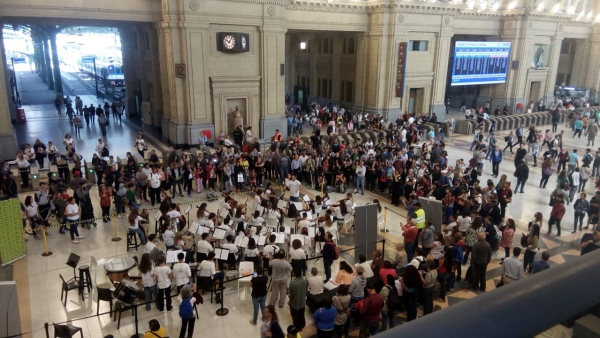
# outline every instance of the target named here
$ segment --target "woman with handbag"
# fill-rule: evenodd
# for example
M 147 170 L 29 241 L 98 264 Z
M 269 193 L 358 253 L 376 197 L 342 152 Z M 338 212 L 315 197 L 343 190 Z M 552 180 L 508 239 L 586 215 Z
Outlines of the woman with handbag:
M 549 177 L 551 177 L 554 171 L 552 167 L 553 163 L 553 160 L 551 156 L 547 156 L 544 160 L 542 164 L 542 177 L 540 181 L 539 188 L 546 188 L 546 186 L 548 182 Z
M 524 260 L 523 265 L 524 271 L 531 273 L 531 264 L 533 263 L 535 256 L 539 249 L 538 244 L 540 232 L 540 227 L 537 223 L 533 223 L 527 236 L 527 244 L 524 256 Z M 541 214 L 540 212 L 536 213 L 536 218 L 539 217 L 541 221 Z M 540 214 L 538 217 L 537 214 Z
M 506 223 L 504 228 L 502 232 L 502 236 L 500 242 L 500 246 L 504 248 L 505 250 L 505 258 L 511 257 L 510 256 L 510 250 L 512 247 L 513 239 L 515 231 L 515 224 L 513 219 L 509 218 Z M 504 257 L 500 260 L 504 261 Z
M 341 284 L 338 290 L 338 294 L 332 298 L 333 302 L 333 306 L 337 309 L 337 313 L 334 320 L 337 337 L 349 337 L 349 333 L 350 321 L 349 314 L 350 310 L 349 307 L 351 298 L 348 292 L 349 285 Z

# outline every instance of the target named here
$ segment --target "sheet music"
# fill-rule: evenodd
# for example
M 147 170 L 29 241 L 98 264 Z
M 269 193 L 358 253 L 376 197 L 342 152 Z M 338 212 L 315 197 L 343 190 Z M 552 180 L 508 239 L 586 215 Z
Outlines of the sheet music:
M 229 212 L 227 209 L 224 208 L 220 210 L 219 216 L 222 218 L 224 218 L 228 216 Z
M 279 200 L 277 206 L 277 208 L 282 209 L 287 207 L 287 202 L 286 202 L 283 200 Z
M 215 248 L 215 258 L 219 259 L 220 260 L 226 260 L 228 259 L 229 251 L 228 249 L 220 248 Z
M 199 223 L 195 221 L 193 221 L 189 228 L 189 232 L 193 234 L 197 234 L 198 232 Z
M 247 237 L 244 237 L 241 242 L 240 248 L 241 247 L 246 248 L 248 246 L 249 240 L 251 238 Z
M 308 230 L 308 236 L 312 238 L 314 238 L 316 235 L 316 228 L 312 227 L 309 227 Z
M 311 220 L 313 219 L 313 215 L 312 212 L 308 211 L 304 212 L 307 214 L 307 220 Z
M 211 230 L 209 227 L 199 225 L 197 229 L 197 230 L 196 234 L 201 235 L 204 233 L 210 234 Z
M 286 238 L 286 234 L 284 233 L 275 233 L 276 237 L 276 239 L 275 243 L 280 244 L 286 243 L 285 242 Z
M 332 205 L 332 201 L 330 199 L 326 199 L 325 201 L 325 205 L 327 206 L 331 206 Z
M 308 195 L 304 195 L 303 198 L 304 201 L 308 203 L 309 202 L 311 201 L 310 197 Z
M 283 229 L 283 233 L 288 234 L 292 233 L 291 232 L 291 230 L 290 226 L 283 226 L 284 230 Z M 279 231 L 277 232 L 281 232 L 281 227 L 280 226 L 277 230 Z
M 334 289 L 339 287 L 339 284 L 336 283 L 331 280 L 329 280 L 324 286 L 325 289 L 330 290 Z
M 302 202 L 290 202 L 290 203 L 295 205 L 297 210 L 300 211 L 303 209 Z
M 258 226 L 250 226 L 251 232 L 253 234 L 259 235 L 258 234 Z
M 219 228 L 215 228 L 213 235 L 213 237 L 219 238 L 220 239 L 224 239 L 226 237 L 227 231 L 223 229 Z
M 184 256 L 184 261 L 185 259 L 185 254 L 187 253 L 181 250 L 174 250 L 172 251 L 167 251 L 166 256 L 166 262 L 167 264 L 176 263 L 178 262 L 177 256 L 179 253 L 183 252 Z
M 257 245 L 264 246 L 266 244 L 267 236 L 265 235 L 260 235 L 258 238 Z
M 296 239 L 300 240 L 300 242 L 301 242 L 303 246 L 305 242 L 304 243 L 305 236 L 300 234 L 293 234 L 292 236 L 291 234 L 290 242 L 292 242 Z
M 234 244 L 239 247 L 243 245 L 241 245 L 243 239 L 246 238 L 244 235 L 240 235 L 236 236 L 236 237 L 234 241 Z
M 259 205 L 256 210 L 258 210 L 260 214 L 261 215 L 265 214 L 264 213 L 264 209 L 265 211 L 264 207 L 263 207 Z

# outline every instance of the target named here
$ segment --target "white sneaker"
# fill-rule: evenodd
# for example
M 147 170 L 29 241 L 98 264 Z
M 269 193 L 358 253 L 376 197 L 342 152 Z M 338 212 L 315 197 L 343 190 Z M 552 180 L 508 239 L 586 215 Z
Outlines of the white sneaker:
M 120 218 L 122 217 L 121 214 L 118 214 L 117 217 Z
M 80 242 L 76 240 L 73 240 L 72 243 L 75 244 L 79 244 Z
M 77 236 L 76 239 L 83 239 L 86 237 L 84 236 Z

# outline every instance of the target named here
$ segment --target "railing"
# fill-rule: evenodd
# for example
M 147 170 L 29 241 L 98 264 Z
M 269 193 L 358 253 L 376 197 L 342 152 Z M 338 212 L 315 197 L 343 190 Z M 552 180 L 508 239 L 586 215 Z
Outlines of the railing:
M 487 338 L 524 337 L 532 337 L 595 306 L 600 304 L 600 288 L 595 281 L 600 280 L 600 249 L 586 255 L 489 292 L 451 306 L 451 309 L 439 311 L 381 333 L 376 336 L 380 338 L 413 337 L 419 336 L 436 337 L 448 336 L 449 331 L 453 337 L 483 337 Z

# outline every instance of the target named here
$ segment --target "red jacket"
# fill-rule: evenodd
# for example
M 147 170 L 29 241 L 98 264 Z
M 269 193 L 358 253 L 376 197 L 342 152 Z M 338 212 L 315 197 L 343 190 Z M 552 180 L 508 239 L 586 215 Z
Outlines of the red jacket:
M 404 242 L 407 243 L 415 243 L 418 233 L 418 228 L 414 227 L 403 226 L 402 228 L 403 230 L 402 235 L 404 238 Z
M 558 220 L 562 220 L 563 217 L 565 213 L 565 209 L 564 204 L 561 200 L 561 202 L 556 201 L 552 207 L 551 216 Z
M 381 310 L 385 305 L 382 296 L 377 293 L 373 293 L 375 294 L 368 295 L 364 300 L 360 309 L 361 320 L 368 323 L 375 322 L 379 322 L 380 318 L 380 314 Z

